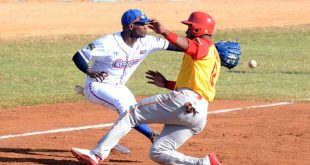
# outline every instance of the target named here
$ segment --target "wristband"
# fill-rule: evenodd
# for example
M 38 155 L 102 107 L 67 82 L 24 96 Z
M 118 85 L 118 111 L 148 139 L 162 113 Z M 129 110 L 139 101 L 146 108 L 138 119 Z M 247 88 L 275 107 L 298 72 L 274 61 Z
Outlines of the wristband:
M 171 43 L 175 45 L 177 41 L 178 37 L 178 35 L 172 32 L 169 32 L 166 36 L 165 34 L 165 38 Z
M 165 88 L 172 90 L 174 90 L 176 83 L 175 81 L 168 81 L 167 87 Z

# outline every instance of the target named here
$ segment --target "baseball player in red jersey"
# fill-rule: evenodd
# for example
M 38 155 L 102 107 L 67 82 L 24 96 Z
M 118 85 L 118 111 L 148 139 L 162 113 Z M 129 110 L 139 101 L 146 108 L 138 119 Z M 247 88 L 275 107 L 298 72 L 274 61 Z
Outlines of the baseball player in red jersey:
M 176 151 L 183 144 L 194 135 L 199 133 L 204 129 L 207 119 L 208 104 L 214 99 L 215 93 L 215 86 L 218 79 L 221 64 L 220 58 L 211 38 L 214 29 L 215 23 L 214 19 L 206 13 L 202 12 L 193 12 L 187 20 L 181 22 L 188 26 L 185 38 L 167 30 L 156 20 L 151 20 L 149 27 L 157 33 L 162 35 L 171 43 L 177 46 L 179 49 L 184 51 L 184 55 L 183 60 L 176 82 L 167 80 L 161 73 L 152 71 L 147 71 L 147 76 L 150 84 L 174 90 L 167 94 L 160 94 L 144 99 L 130 109 L 128 113 L 120 117 L 109 131 L 98 143 L 92 150 L 72 148 L 72 152 L 80 161 L 95 165 L 100 164 L 101 161 L 107 158 L 112 147 L 136 125 L 144 123 L 160 123 L 164 124 L 164 128 L 158 138 L 151 147 L 150 154 L 150 158 L 154 161 L 161 164 L 207 165 L 219 165 L 220 163 L 213 152 L 204 157 L 200 158 L 188 156 Z
M 89 101 L 106 106 L 106 105 L 110 106 L 121 115 L 127 112 L 131 105 L 135 105 L 136 103 L 135 97 L 125 84 L 140 64 L 148 55 L 161 50 L 169 50 L 178 51 L 175 46 L 171 44 L 165 39 L 149 35 L 147 35 L 147 24 L 149 20 L 145 14 L 140 9 L 128 9 L 122 16 L 121 20 L 123 31 L 105 35 L 97 39 L 76 52 L 77 53 L 73 56 L 73 60 L 79 70 L 85 73 L 87 76 L 83 90 L 83 94 Z M 154 138 L 159 134 L 153 132 L 146 124 L 140 124 L 133 127 L 147 137 L 153 142 Z M 125 153 L 128 151 L 123 147 L 125 151 L 120 150 Z M 117 150 L 120 145 L 117 145 L 116 148 Z M 88 66 L 89 61 L 92 65 Z

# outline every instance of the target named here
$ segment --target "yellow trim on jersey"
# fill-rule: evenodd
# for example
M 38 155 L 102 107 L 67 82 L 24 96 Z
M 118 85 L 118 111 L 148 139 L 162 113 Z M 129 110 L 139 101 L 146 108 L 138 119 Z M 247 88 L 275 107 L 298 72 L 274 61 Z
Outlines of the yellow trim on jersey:
M 191 59 L 193 58 L 189 55 L 185 54 L 183 58 L 183 60 L 179 74 L 176 83 L 176 89 L 181 88 L 187 88 L 191 89 L 206 99 L 210 102 L 214 100 L 216 90 L 215 89 L 215 85 L 217 81 L 220 72 L 220 68 L 221 64 L 219 56 L 217 50 L 213 44 L 209 49 L 208 55 L 201 59 L 197 60 Z

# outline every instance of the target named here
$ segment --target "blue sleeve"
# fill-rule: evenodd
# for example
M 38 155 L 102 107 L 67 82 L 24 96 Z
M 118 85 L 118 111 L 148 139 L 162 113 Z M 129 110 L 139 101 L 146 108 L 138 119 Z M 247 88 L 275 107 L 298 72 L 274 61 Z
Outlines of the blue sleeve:
M 88 65 L 87 63 L 84 59 L 79 52 L 76 52 L 72 59 L 78 69 L 83 72 L 86 73 L 87 69 L 88 69 Z

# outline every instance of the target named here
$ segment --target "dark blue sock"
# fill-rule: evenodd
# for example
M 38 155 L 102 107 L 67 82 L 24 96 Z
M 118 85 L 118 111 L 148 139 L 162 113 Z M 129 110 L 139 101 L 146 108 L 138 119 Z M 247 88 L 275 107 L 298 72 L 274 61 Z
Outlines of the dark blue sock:
M 141 124 L 134 127 L 134 129 L 135 129 L 144 135 L 148 138 L 150 139 L 152 130 L 149 128 L 147 124 Z

